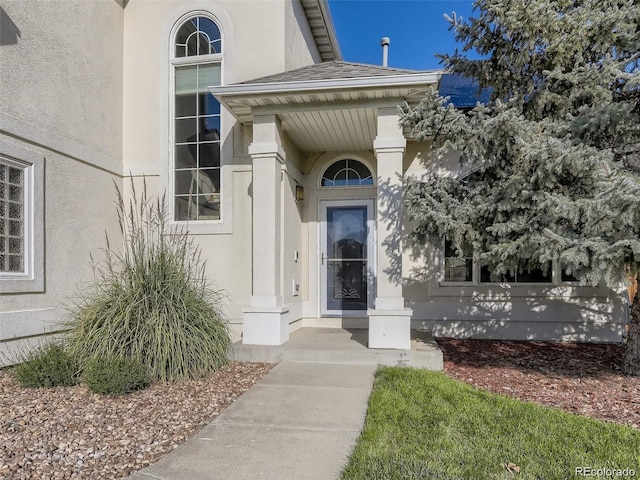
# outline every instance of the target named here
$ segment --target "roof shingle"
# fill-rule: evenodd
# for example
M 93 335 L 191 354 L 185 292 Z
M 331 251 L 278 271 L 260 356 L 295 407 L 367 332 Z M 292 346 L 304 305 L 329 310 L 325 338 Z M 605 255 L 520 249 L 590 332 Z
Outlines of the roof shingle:
M 392 68 L 358 63 L 339 61 L 330 61 L 307 66 L 285 72 L 267 76 L 243 82 L 239 82 L 238 85 L 249 84 L 275 83 L 305 81 L 331 80 L 349 78 L 361 78 L 381 76 L 415 74 L 424 72 L 412 70 Z

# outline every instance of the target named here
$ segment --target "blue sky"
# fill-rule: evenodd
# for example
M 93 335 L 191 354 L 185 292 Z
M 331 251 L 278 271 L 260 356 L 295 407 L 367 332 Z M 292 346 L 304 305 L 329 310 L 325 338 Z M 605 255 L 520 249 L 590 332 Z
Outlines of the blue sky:
M 459 17 L 469 18 L 472 8 L 472 0 L 328 0 L 344 60 L 356 62 L 380 65 L 382 60 L 381 38 L 387 36 L 392 40 L 389 49 L 389 67 L 423 70 L 443 68 L 433 54 L 438 53 L 453 53 L 456 47 L 452 32 L 448 30 L 449 23 L 442 17 L 444 13 L 450 14 L 454 10 Z

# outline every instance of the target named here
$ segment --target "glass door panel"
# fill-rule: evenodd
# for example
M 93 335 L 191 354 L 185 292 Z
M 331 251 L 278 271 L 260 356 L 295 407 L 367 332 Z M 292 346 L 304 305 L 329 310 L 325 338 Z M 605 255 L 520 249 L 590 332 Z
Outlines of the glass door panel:
M 323 265 L 326 269 L 326 310 L 331 311 L 358 310 L 366 310 L 368 303 L 368 214 L 366 204 L 355 206 L 326 206 L 326 253 L 322 252 L 323 260 Z

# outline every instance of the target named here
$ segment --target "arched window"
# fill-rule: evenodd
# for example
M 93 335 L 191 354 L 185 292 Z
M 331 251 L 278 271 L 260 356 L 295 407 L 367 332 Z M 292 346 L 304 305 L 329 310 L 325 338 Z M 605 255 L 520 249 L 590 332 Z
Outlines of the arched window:
M 173 121 L 173 169 L 174 219 L 178 221 L 195 220 L 220 220 L 221 160 L 220 156 L 221 126 L 221 105 L 209 92 L 208 87 L 221 84 L 222 40 L 220 29 L 212 19 L 204 16 L 195 16 L 185 21 L 177 30 L 173 41 L 174 47 L 172 63 L 174 84 Z
M 326 187 L 355 186 L 362 186 L 373 185 L 373 177 L 368 167 L 361 162 L 351 159 L 340 160 L 334 163 L 327 168 L 324 173 L 321 180 L 321 186 Z

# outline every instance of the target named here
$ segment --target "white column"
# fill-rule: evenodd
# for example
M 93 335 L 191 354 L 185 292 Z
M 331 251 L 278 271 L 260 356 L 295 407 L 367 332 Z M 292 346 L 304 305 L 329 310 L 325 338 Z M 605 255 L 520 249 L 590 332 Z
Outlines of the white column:
M 252 159 L 252 259 L 253 270 L 251 306 L 243 309 L 243 344 L 278 345 L 285 343 L 289 337 L 289 328 L 287 316 L 288 306 L 283 305 L 281 286 L 281 234 L 282 230 L 281 191 L 281 166 L 284 162 L 285 156 L 281 140 L 279 123 L 275 115 L 261 115 L 254 118 L 253 142 L 249 147 L 249 153 Z
M 374 142 L 374 149 L 377 160 L 377 194 L 376 198 L 377 218 L 377 263 L 375 308 L 368 310 L 369 322 L 369 348 L 411 349 L 410 326 L 412 310 L 405 307 L 402 291 L 402 246 L 401 233 L 402 211 L 402 186 L 403 158 L 406 146 L 406 140 L 398 123 L 398 116 L 396 108 L 380 108 L 378 111 L 377 136 Z

